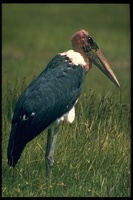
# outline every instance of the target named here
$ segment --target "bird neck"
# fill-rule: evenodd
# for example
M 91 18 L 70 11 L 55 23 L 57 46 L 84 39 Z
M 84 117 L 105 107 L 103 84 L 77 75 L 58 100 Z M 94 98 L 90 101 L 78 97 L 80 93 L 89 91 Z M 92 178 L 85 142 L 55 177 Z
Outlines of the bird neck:
M 82 54 L 82 55 L 84 59 L 86 64 L 85 67 L 85 71 L 86 73 L 90 70 L 92 66 L 92 62 L 87 58 L 85 54 Z

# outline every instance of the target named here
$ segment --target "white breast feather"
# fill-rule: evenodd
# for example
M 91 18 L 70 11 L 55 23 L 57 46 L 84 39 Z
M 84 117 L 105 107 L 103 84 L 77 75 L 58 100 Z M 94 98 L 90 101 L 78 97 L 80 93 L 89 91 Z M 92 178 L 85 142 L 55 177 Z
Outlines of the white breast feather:
M 70 61 L 71 59 L 72 64 L 76 65 L 80 65 L 78 64 L 85 66 L 86 64 L 86 63 L 83 57 L 80 53 L 74 51 L 74 50 L 70 50 L 62 53 L 60 53 L 61 56 L 66 55 L 68 58 L 69 56 Z

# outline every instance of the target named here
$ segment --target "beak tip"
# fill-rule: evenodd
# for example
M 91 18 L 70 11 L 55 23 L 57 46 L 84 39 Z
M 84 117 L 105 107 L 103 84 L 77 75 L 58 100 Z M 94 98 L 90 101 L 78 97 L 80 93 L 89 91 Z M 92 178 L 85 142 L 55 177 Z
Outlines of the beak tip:
M 120 90 L 121 87 L 118 81 L 117 80 L 116 85 Z

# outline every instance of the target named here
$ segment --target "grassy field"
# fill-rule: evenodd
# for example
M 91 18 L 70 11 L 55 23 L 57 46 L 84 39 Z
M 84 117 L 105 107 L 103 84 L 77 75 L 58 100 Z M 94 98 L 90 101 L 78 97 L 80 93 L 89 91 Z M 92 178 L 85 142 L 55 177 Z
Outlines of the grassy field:
M 129 4 L 2 4 L 2 196 L 5 197 L 106 197 L 129 197 L 131 192 L 131 172 L 130 149 L 131 139 L 130 102 L 130 24 Z M 73 124 L 67 124 L 65 121 L 61 126 L 57 140 L 57 144 L 55 152 L 55 163 L 53 168 L 52 181 L 52 186 L 48 189 L 46 182 L 45 159 L 45 155 L 46 139 L 47 135 L 45 131 L 27 145 L 18 163 L 15 168 L 10 168 L 7 163 L 7 147 L 11 125 L 11 116 L 15 104 L 20 94 L 33 78 L 41 72 L 54 55 L 60 52 L 66 51 L 72 47 L 70 41 L 72 34 L 81 29 L 86 29 L 93 37 L 104 53 L 117 77 L 121 85 L 120 90 L 104 75 L 94 66 L 87 75 L 80 98 L 76 107 L 76 118 Z

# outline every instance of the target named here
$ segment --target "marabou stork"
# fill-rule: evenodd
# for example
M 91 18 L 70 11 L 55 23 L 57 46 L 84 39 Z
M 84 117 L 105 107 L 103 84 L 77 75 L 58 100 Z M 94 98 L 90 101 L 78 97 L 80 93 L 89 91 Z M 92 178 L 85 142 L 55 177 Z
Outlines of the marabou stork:
M 49 63 L 45 69 L 34 79 L 24 91 L 19 98 L 16 104 L 12 121 L 11 133 L 10 134 L 7 152 L 8 162 L 9 165 L 14 167 L 17 163 L 26 144 L 38 135 L 45 129 L 48 128 L 48 132 L 46 150 L 46 170 L 48 178 L 50 179 L 53 165 L 54 161 L 53 156 L 60 122 L 66 120 L 70 123 L 74 122 L 75 114 L 75 105 L 79 97 L 82 87 L 84 81 L 85 75 L 92 67 L 92 63 L 96 65 L 117 87 L 121 87 L 118 81 L 110 67 L 106 59 L 96 43 L 86 30 L 80 30 L 74 34 L 71 41 L 72 43 L 72 49 L 62 53 L 57 54 Z M 54 130 L 53 137 L 52 136 L 52 126 Z

